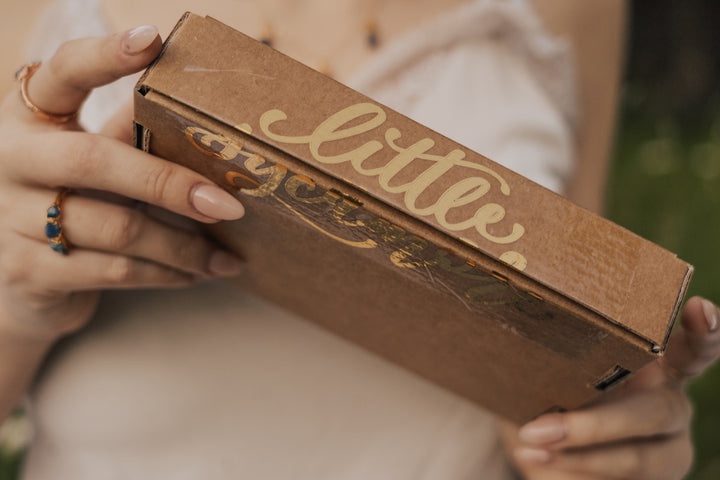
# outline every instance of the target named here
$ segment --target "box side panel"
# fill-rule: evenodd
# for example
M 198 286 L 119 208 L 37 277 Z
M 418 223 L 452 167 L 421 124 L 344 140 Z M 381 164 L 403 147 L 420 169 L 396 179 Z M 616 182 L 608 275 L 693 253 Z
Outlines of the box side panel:
M 514 173 L 346 87 L 213 20 L 190 15 L 176 34 L 160 60 L 145 78 L 145 86 L 169 96 L 228 125 L 236 126 L 260 140 L 348 184 L 357 186 L 375 198 L 426 223 L 441 232 L 510 265 L 535 280 L 657 344 L 664 345 L 689 267 L 675 256 L 621 228 L 582 209 Z
M 318 171 L 292 171 L 302 166 L 281 154 L 261 150 L 263 146 L 151 91 L 147 96 L 136 95 L 136 119 L 150 152 L 181 163 L 211 178 L 241 198 L 248 212 L 243 220 L 219 224 L 214 235 L 249 260 L 247 270 L 240 281 L 243 287 L 266 297 L 416 373 L 517 421 L 525 420 L 552 408 L 574 408 L 600 392 L 594 386 L 618 365 L 632 371 L 654 358 L 646 343 L 629 341 L 616 327 L 592 321 L 590 311 L 583 316 L 517 289 L 502 275 L 467 261 L 466 257 L 437 246 L 408 228 L 401 218 L 389 218 L 390 210 L 366 206 Z

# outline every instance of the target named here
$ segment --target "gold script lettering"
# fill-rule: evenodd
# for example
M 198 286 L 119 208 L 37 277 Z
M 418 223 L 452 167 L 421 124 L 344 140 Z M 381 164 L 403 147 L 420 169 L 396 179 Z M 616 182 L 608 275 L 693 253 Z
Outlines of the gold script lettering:
M 447 217 L 450 210 L 477 202 L 491 190 L 491 184 L 487 176 L 499 182 L 501 194 L 508 196 L 510 192 L 509 185 L 498 173 L 488 167 L 464 160 L 466 153 L 456 148 L 444 156 L 426 153 L 436 145 L 432 139 L 424 138 L 407 147 L 401 147 L 396 142 L 402 135 L 397 128 L 388 128 L 385 134 L 385 141 L 396 154 L 383 166 L 372 168 L 362 166 L 366 160 L 383 149 L 383 144 L 376 140 L 371 140 L 352 150 L 331 156 L 321 154 L 320 150 L 323 144 L 351 138 L 371 131 L 383 125 L 387 118 L 383 109 L 373 103 L 360 103 L 348 107 L 332 115 L 318 125 L 311 134 L 294 136 L 280 134 L 272 130 L 274 124 L 287 119 L 287 115 L 279 109 L 269 110 L 260 116 L 260 130 L 271 139 L 282 143 L 307 144 L 314 159 L 323 164 L 337 164 L 349 162 L 357 173 L 366 176 L 377 176 L 381 188 L 389 193 L 404 193 L 403 202 L 409 211 L 420 216 L 433 216 L 441 226 L 450 231 L 460 231 L 473 228 L 485 239 L 498 244 L 505 244 L 517 241 L 524 235 L 525 228 L 516 222 L 505 236 L 488 232 L 488 226 L 502 221 L 506 213 L 504 208 L 496 203 L 487 203 L 478 207 L 470 218 L 454 222 L 449 221 Z M 419 207 L 417 203 L 420 196 L 452 169 L 458 167 L 464 168 L 487 175 L 467 177 L 450 186 L 428 207 Z M 431 165 L 407 183 L 396 186 L 390 186 L 392 178 L 416 160 L 430 161 Z M 371 117 L 359 123 L 362 117 Z
M 239 157 L 245 157 L 244 166 L 251 174 L 262 177 L 267 176 L 265 183 L 260 183 L 240 172 L 232 170 L 225 173 L 225 180 L 234 187 L 237 178 L 248 180 L 257 185 L 257 188 L 241 188 L 242 193 L 256 197 L 272 197 L 301 220 L 317 230 L 335 240 L 352 247 L 365 249 L 378 247 L 376 243 L 370 238 L 360 241 L 346 240 L 327 231 L 277 196 L 275 192 L 287 177 L 287 168 L 281 165 L 270 164 L 260 155 L 244 150 L 242 145 L 220 134 L 214 133 L 198 127 L 190 126 L 185 129 L 185 134 L 192 145 L 205 154 L 225 160 L 233 160 Z M 310 186 L 314 189 L 314 184 L 305 180 L 303 176 L 294 176 L 290 178 L 291 190 L 295 194 L 300 182 Z M 346 202 L 342 201 L 340 206 L 336 206 L 334 213 L 336 217 L 341 210 L 342 216 L 358 206 L 350 206 L 350 210 L 345 206 Z M 216 151 L 212 148 L 213 143 L 217 143 L 222 146 L 222 150 Z M 362 226 L 361 222 L 354 223 L 344 222 L 348 225 L 355 226 Z M 199 136 L 199 143 L 195 140 Z
M 461 260 L 453 259 L 451 255 L 426 241 L 381 218 L 374 217 L 364 220 L 349 220 L 348 217 L 362 205 L 346 200 L 341 194 L 317 188 L 312 180 L 302 175 L 287 176 L 288 172 L 284 166 L 271 164 L 261 156 L 245 149 L 241 144 L 221 135 L 196 127 L 187 127 L 185 133 L 190 143 L 204 154 L 225 160 L 239 160 L 244 157 L 243 165 L 249 174 L 259 177 L 265 177 L 262 183 L 238 171 L 230 170 L 226 172 L 225 179 L 233 187 L 237 179 L 257 185 L 254 189 L 241 188 L 243 193 L 257 197 L 271 197 L 302 221 L 332 239 L 354 248 L 373 249 L 378 247 L 377 242 L 370 238 L 358 241 L 346 239 L 330 233 L 277 195 L 278 188 L 284 185 L 285 192 L 295 201 L 304 204 L 327 204 L 330 208 L 331 215 L 336 224 L 361 229 L 353 236 L 369 236 L 370 232 L 384 244 L 402 244 L 388 256 L 394 266 L 405 269 L 425 269 L 431 281 L 435 283 L 431 268 L 436 268 L 478 282 L 464 291 L 464 298 L 477 305 L 511 304 L 526 301 L 525 297 L 516 294 L 504 299 L 503 294 L 512 291 L 508 285 L 493 278 Z M 389 143 L 398 154 L 389 164 L 394 168 L 380 173 L 391 172 L 384 178 L 388 183 L 394 175 L 416 158 L 436 160 L 437 170 L 426 174 L 429 179 L 447 167 L 447 158 L 459 161 L 465 155 L 457 149 L 444 157 L 430 155 L 426 153 L 434 144 L 430 139 L 424 139 L 405 149 L 400 148 L 394 143 L 400 136 L 397 130 L 389 129 L 386 137 Z M 445 216 L 450 208 L 467 204 L 485 195 L 490 189 L 490 183 L 483 177 L 471 177 L 460 181 L 449 188 L 435 205 L 445 204 L 447 208 L 423 209 L 437 217 L 439 221 L 447 223 Z M 495 221 L 500 221 L 505 212 L 499 205 L 490 203 L 479 208 L 483 217 Z M 503 254 L 500 259 L 521 271 L 528 262 L 518 252 L 510 251 Z M 403 187 L 402 192 L 410 192 L 413 204 L 423 189 L 413 190 L 420 182 L 416 180 Z M 438 279 L 438 283 L 457 296 L 455 290 Z
M 263 114 L 260 119 L 261 130 L 269 137 L 279 142 L 295 144 L 307 144 L 314 158 L 324 164 L 337 164 L 350 161 L 357 169 L 369 157 L 383 148 L 382 143 L 376 140 L 370 141 L 351 151 L 342 154 L 331 156 L 323 156 L 319 151 L 323 143 L 350 138 L 371 131 L 384 123 L 386 119 L 386 113 L 374 104 L 364 103 L 348 107 L 333 115 L 319 125 L 310 136 L 283 136 L 270 131 L 270 127 L 273 123 L 287 119 L 287 115 L 279 110 L 271 110 Z M 369 114 L 373 115 L 372 118 L 358 125 L 344 129 L 340 128 L 350 121 Z

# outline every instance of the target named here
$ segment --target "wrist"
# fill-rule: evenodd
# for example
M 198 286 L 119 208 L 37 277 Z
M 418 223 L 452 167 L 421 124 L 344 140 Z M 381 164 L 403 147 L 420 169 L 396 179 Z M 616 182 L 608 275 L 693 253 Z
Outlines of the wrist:
M 30 351 L 36 350 L 41 351 L 47 350 L 64 335 L 64 333 L 48 327 L 40 322 L 18 318 L 10 312 L 0 302 L 0 345 L 6 346 L 10 345 L 17 346 Z
M 47 331 L 42 329 L 0 321 L 0 345 L 6 346 L 11 345 L 31 351 L 46 351 L 63 336 L 60 333 Z
M 53 334 L 45 329 L 35 328 L 8 315 L 0 301 L 0 422 L 7 416 L 22 397 L 50 349 L 60 336 Z

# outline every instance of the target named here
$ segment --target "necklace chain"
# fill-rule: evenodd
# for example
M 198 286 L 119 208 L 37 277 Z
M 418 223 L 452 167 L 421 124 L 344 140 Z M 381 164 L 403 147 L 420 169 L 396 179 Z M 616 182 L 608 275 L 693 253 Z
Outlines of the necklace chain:
M 370 50 L 374 50 L 380 47 L 380 37 L 378 29 L 377 22 L 374 17 L 368 16 L 363 24 L 364 40 L 365 47 Z M 266 24 L 258 40 L 267 45 L 276 49 L 279 44 L 277 37 L 274 32 L 272 25 Z M 325 60 L 321 60 L 315 69 L 329 76 L 332 76 L 332 69 L 329 62 Z

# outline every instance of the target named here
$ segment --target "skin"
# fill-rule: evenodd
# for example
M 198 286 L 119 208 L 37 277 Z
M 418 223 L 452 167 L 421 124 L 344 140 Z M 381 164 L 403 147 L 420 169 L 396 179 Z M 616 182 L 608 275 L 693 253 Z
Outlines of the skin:
M 696 376 L 716 360 L 720 352 L 720 330 L 709 328 L 708 317 L 713 316 L 717 326 L 718 308 L 707 301 L 695 296 L 687 302 L 681 316 L 682 328 L 673 335 L 666 354 L 662 359 L 647 366 L 596 403 L 581 409 L 561 414 L 545 415 L 519 429 L 507 424 L 503 429 L 506 443 L 525 478 L 534 480 L 637 479 L 680 479 L 687 473 L 692 461 L 692 447 L 689 437 L 689 425 L 692 409 L 684 390 L 688 380 Z
M 602 213 L 607 173 L 620 89 L 620 79 L 622 68 L 626 26 L 627 8 L 626 2 L 622 0 L 535 0 L 533 4 L 548 30 L 559 37 L 569 40 L 575 52 L 574 59 L 577 69 L 579 111 L 581 118 L 578 127 L 576 154 L 577 159 L 574 174 L 564 195 L 581 206 L 597 213 Z
M 57 125 L 38 119 L 26 108 L 17 95 L 8 95 L 0 110 L 0 128 L 8 134 L 8 140 L 0 149 L 0 213 L 3 232 L 0 236 L 0 339 L 3 344 L 2 357 L 0 415 L 6 416 L 22 393 L 48 348 L 63 335 L 81 328 L 95 311 L 100 288 L 184 287 L 206 278 L 238 273 L 238 262 L 224 261 L 224 269 L 213 271 L 213 259 L 235 258 L 219 250 L 199 234 L 163 223 L 127 206 L 128 201 L 110 202 L 81 193 L 71 195 L 63 205 L 63 223 L 67 222 L 66 237 L 76 248 L 72 255 L 61 256 L 47 248 L 42 225 L 28 219 L 43 217 L 45 209 L 54 201 L 59 184 L 78 189 L 92 188 L 110 192 L 123 198 L 140 200 L 201 222 L 208 223 L 242 216 L 242 206 L 226 193 L 224 199 L 237 205 L 234 212 L 205 212 L 219 214 L 215 218 L 200 212 L 193 201 L 201 188 L 218 189 L 199 174 L 141 152 L 106 134 L 92 135 L 81 131 L 76 122 Z M 37 72 L 30 83 L 29 95 L 51 113 L 76 110 L 92 88 L 143 68 L 158 54 L 161 44 L 159 37 L 137 55 L 128 54 L 123 47 L 127 33 L 106 38 L 69 42 Z M 170 250 L 180 252 L 177 258 L 169 254 Z M 110 124 L 108 131 L 119 131 Z M 20 163 L 18 152 L 23 152 Z
M 16 92 L 10 92 L 0 108 L 0 125 L 6 140 L 0 144 L 0 393 L 0 414 L 5 417 L 25 391 L 48 350 L 59 338 L 84 326 L 92 318 L 100 290 L 110 288 L 182 287 L 213 277 L 237 274 L 241 268 L 229 253 L 220 251 L 207 239 L 193 231 L 162 222 L 131 207 L 130 199 L 142 201 L 202 223 L 242 217 L 242 206 L 225 197 L 209 205 L 202 193 L 213 187 L 207 179 L 184 168 L 129 148 L 126 110 L 97 136 L 83 132 L 75 121 L 60 126 L 37 118 L 24 106 Z M 683 389 L 687 380 L 698 374 L 720 356 L 720 333 L 709 326 L 718 324 L 719 309 L 704 299 L 692 298 L 682 312 L 682 327 L 673 337 L 666 357 L 642 370 L 597 403 L 572 412 L 543 416 L 522 427 L 506 424 L 501 429 L 509 454 L 524 477 L 531 480 L 680 479 L 689 467 L 693 455 L 688 433 L 691 410 Z M 153 38 L 139 51 L 129 52 L 130 33 L 125 32 L 108 37 L 69 42 L 41 67 L 29 84 L 31 99 L 44 110 L 61 114 L 75 111 L 91 89 L 144 68 L 160 51 L 160 37 Z M 603 171 L 612 127 L 612 107 L 590 102 L 590 111 L 598 113 L 583 127 L 577 182 L 589 181 L 592 172 Z M 59 255 L 47 248 L 42 219 L 61 185 L 77 189 L 63 204 L 63 224 L 74 249 L 70 256 Z M 621 41 L 607 56 L 608 69 L 594 76 L 588 62 L 580 64 L 581 83 L 611 82 L 604 92 L 615 99 Z M 581 8 L 565 18 L 540 7 L 542 14 L 561 18 L 550 28 L 566 32 L 577 43 L 584 33 L 607 31 L 580 27 L 598 17 Z M 582 158 L 589 145 L 598 145 L 601 151 Z M 598 206 L 599 187 L 585 201 Z M 182 254 L 168 257 L 181 244 Z M 110 193 L 99 198 L 97 190 Z

